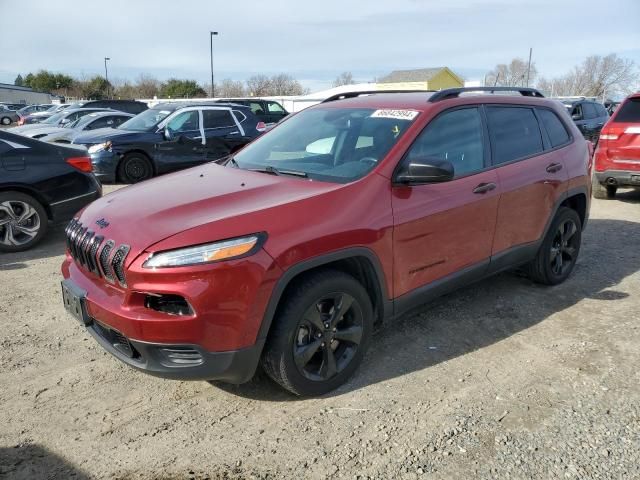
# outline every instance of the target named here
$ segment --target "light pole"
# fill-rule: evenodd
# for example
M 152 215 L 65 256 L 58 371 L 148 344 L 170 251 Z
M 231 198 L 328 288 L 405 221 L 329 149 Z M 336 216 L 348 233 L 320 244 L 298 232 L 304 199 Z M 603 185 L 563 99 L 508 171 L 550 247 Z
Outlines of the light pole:
M 108 95 L 109 94 L 108 77 L 107 61 L 110 60 L 110 57 L 104 57 L 105 73 L 105 79 L 107 83 L 107 93 Z
M 219 32 L 215 31 L 210 31 L 210 51 L 211 73 L 211 87 L 210 92 L 211 98 L 214 98 L 215 94 L 214 78 L 213 65 L 213 35 L 217 36 Z

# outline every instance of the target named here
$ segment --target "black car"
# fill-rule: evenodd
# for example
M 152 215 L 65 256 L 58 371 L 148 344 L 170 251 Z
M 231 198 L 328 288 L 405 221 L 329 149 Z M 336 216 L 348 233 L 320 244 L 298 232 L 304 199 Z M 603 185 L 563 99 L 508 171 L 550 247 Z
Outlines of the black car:
M 563 99 L 561 100 L 567 109 L 572 119 L 586 139 L 596 143 L 599 137 L 600 131 L 609 118 L 609 114 L 603 104 L 587 99 L 581 99 L 571 100 Z
M 236 98 L 232 99 L 228 99 L 220 100 L 217 102 L 232 103 L 247 106 L 256 117 L 268 125 L 277 123 L 290 114 L 288 113 L 280 103 L 274 101 L 257 98 Z
M 133 100 L 96 100 L 94 101 L 89 101 L 76 103 L 72 105 L 72 107 L 91 108 L 105 108 L 119 111 L 136 115 L 148 109 L 148 105 L 146 103 Z
M 138 115 L 116 128 L 99 129 L 76 137 L 72 143 L 84 145 L 89 149 L 95 174 L 101 180 L 107 182 L 119 181 L 127 183 L 135 183 L 160 174 L 220 159 L 238 150 L 258 136 L 266 129 L 264 123 L 254 116 L 249 108 L 241 105 L 216 103 L 200 104 L 180 102 L 160 104 Z
M 0 252 L 16 252 L 31 248 L 43 238 L 50 223 L 54 224 L 66 222 L 80 209 L 101 196 L 101 185 L 91 172 L 91 163 L 85 149 L 46 143 L 6 132 L 0 130 Z

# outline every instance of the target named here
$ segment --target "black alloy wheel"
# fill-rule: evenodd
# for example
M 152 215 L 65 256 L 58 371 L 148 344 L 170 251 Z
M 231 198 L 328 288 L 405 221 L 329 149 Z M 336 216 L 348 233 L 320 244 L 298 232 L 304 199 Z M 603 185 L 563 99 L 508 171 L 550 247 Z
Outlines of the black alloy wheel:
M 153 169 L 151 163 L 144 155 L 137 153 L 133 153 L 125 156 L 118 166 L 118 177 L 125 183 L 137 183 L 148 179 L 153 176 Z
M 557 276 L 563 276 L 566 270 L 572 268 L 576 260 L 579 247 L 579 242 L 575 242 L 580 237 L 575 235 L 579 229 L 573 219 L 567 219 L 558 226 L 551 246 L 550 255 L 551 270 Z

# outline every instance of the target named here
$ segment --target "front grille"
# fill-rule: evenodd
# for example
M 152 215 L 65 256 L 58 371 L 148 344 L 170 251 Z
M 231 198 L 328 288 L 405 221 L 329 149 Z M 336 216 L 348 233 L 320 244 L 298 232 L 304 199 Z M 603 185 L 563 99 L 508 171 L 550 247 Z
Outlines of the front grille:
M 94 234 L 96 233 L 81 224 L 77 219 L 73 219 L 65 229 L 67 247 L 76 264 L 85 268 L 92 273 L 114 284 L 116 279 L 121 286 L 126 287 L 126 279 L 124 271 L 124 264 L 130 249 L 129 245 L 121 245 L 115 248 L 115 242 L 109 239 L 105 241 L 103 236 Z
M 95 331 L 115 348 L 126 356 L 133 359 L 140 359 L 140 354 L 126 337 L 116 330 L 110 328 L 100 322 L 94 321 L 93 326 Z

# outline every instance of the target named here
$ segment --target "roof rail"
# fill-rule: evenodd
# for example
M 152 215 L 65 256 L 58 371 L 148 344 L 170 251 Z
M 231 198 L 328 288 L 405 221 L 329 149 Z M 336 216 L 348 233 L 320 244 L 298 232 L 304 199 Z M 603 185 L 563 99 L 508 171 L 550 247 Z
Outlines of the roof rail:
M 400 90 L 395 89 L 391 90 L 380 90 L 358 91 L 353 91 L 340 93 L 329 97 L 320 103 L 325 103 L 333 101 L 340 100 L 357 97 L 363 95 L 381 94 L 390 93 L 427 93 L 434 92 L 434 90 L 416 90 L 412 89 Z
M 460 88 L 451 88 L 438 91 L 429 97 L 428 101 L 432 103 L 443 100 L 453 98 L 457 98 L 460 94 L 468 92 L 487 92 L 491 93 L 500 92 L 518 92 L 523 96 L 544 98 L 544 95 L 537 89 L 525 87 L 464 87 Z

